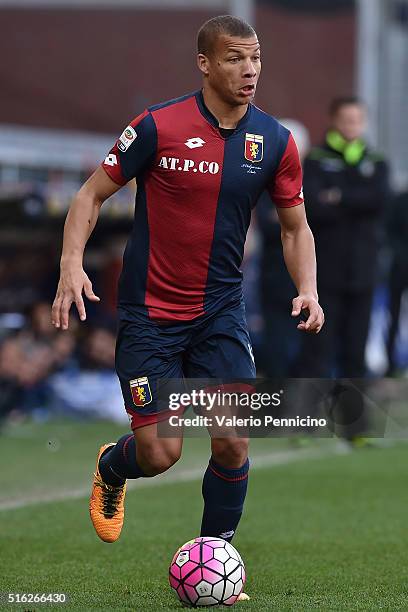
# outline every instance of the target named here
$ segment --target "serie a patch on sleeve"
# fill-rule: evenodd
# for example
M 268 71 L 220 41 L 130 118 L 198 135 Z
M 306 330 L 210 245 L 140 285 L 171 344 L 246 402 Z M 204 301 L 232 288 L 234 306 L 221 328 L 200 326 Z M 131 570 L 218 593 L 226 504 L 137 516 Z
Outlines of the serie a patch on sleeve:
M 135 131 L 132 126 L 128 125 L 124 130 L 119 138 L 117 146 L 122 152 L 126 152 L 127 150 L 137 137 L 137 133 Z

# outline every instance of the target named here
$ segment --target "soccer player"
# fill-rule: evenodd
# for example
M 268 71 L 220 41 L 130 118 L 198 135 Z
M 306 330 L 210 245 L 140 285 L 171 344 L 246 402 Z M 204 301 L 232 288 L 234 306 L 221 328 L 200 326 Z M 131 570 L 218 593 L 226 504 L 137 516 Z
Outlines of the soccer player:
M 278 208 L 286 263 L 299 293 L 293 301 L 292 316 L 298 317 L 303 309 L 309 316 L 297 325 L 300 330 L 317 334 L 325 319 L 317 298 L 314 241 L 306 220 L 302 194 L 302 176 L 297 150 L 290 132 L 252 103 L 261 69 L 259 41 L 251 25 L 229 15 L 208 20 L 199 30 L 197 63 L 203 78 L 202 90 L 149 108 L 130 122 L 101 165 L 79 191 L 70 208 L 65 225 L 60 279 L 51 317 L 56 328 L 68 329 L 70 304 L 75 303 L 82 321 L 86 318 L 83 294 L 91 301 L 99 301 L 82 266 L 84 247 L 95 225 L 102 202 L 135 177 L 137 190 L 134 227 L 125 251 L 118 300 L 119 327 L 116 352 L 116 367 L 133 432 L 99 450 L 90 505 L 91 519 L 100 538 L 108 543 L 118 540 L 123 525 L 126 479 L 153 477 L 165 471 L 179 459 L 182 448 L 181 438 L 159 438 L 156 424 L 169 416 L 168 410 L 161 411 L 157 403 L 157 381 L 164 378 L 255 378 L 255 367 L 244 311 L 240 267 L 251 211 L 265 187 Z M 241 516 L 247 488 L 248 468 L 248 439 L 235 437 L 211 438 L 211 457 L 203 479 L 204 510 L 200 534 L 232 539 Z

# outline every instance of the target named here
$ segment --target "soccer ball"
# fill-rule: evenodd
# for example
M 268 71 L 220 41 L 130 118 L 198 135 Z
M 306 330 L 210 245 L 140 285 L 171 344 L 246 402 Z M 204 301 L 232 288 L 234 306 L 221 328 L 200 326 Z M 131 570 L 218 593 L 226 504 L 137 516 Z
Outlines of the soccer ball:
M 171 586 L 177 594 L 181 602 L 193 607 L 218 605 L 222 604 L 230 606 L 234 604 L 242 591 L 245 581 L 245 569 L 244 564 L 237 550 L 229 543 L 221 538 L 211 537 L 198 537 L 184 544 L 175 554 L 171 562 L 169 570 L 169 581 Z

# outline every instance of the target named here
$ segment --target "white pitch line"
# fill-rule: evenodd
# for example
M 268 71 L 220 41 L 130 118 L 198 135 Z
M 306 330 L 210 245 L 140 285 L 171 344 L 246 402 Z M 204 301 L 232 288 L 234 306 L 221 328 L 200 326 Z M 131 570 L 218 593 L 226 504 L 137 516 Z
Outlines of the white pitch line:
M 255 455 L 251 457 L 251 470 L 271 467 L 288 464 L 294 462 L 315 459 L 339 453 L 339 448 L 330 450 L 312 449 L 290 450 L 277 452 L 266 454 Z M 14 500 L 0 502 L 0 512 L 22 508 L 29 506 L 45 504 L 60 501 L 67 501 L 87 497 L 90 493 L 90 486 L 52 492 L 48 493 L 29 496 Z M 206 466 L 202 466 L 190 469 L 176 469 L 169 473 L 161 474 L 153 478 L 142 478 L 135 480 L 129 482 L 128 490 L 134 490 L 154 486 L 161 486 L 181 482 L 191 482 L 202 478 Z

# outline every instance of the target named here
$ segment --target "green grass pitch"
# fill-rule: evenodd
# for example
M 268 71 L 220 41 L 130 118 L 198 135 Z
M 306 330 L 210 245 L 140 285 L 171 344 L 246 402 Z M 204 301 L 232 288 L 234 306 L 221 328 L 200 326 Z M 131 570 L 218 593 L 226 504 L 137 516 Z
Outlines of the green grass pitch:
M 121 539 L 111 546 L 98 540 L 89 521 L 87 491 L 99 442 L 114 440 L 123 433 L 123 429 L 104 423 L 61 422 L 42 425 L 28 424 L 7 429 L 0 437 L 0 592 L 68 593 L 69 603 L 51 609 L 92 611 L 96 610 L 182 610 L 181 606 L 168 586 L 167 571 L 171 556 L 178 546 L 197 535 L 201 517 L 201 481 L 198 475 L 208 459 L 208 441 L 203 439 L 187 440 L 182 463 L 154 484 L 135 487 L 128 492 L 125 524 Z M 252 447 L 253 463 L 245 512 L 234 543 L 241 553 L 246 564 L 248 578 L 245 590 L 251 597 L 251 601 L 236 605 L 236 610 L 272 610 L 280 612 L 363 610 L 408 610 L 407 518 L 408 498 L 407 476 L 408 446 L 401 442 L 389 447 L 344 453 L 337 452 L 338 440 L 314 441 L 306 450 L 292 450 L 286 440 L 255 440 Z M 2 610 L 46 610 L 50 605 L 3 605 Z

